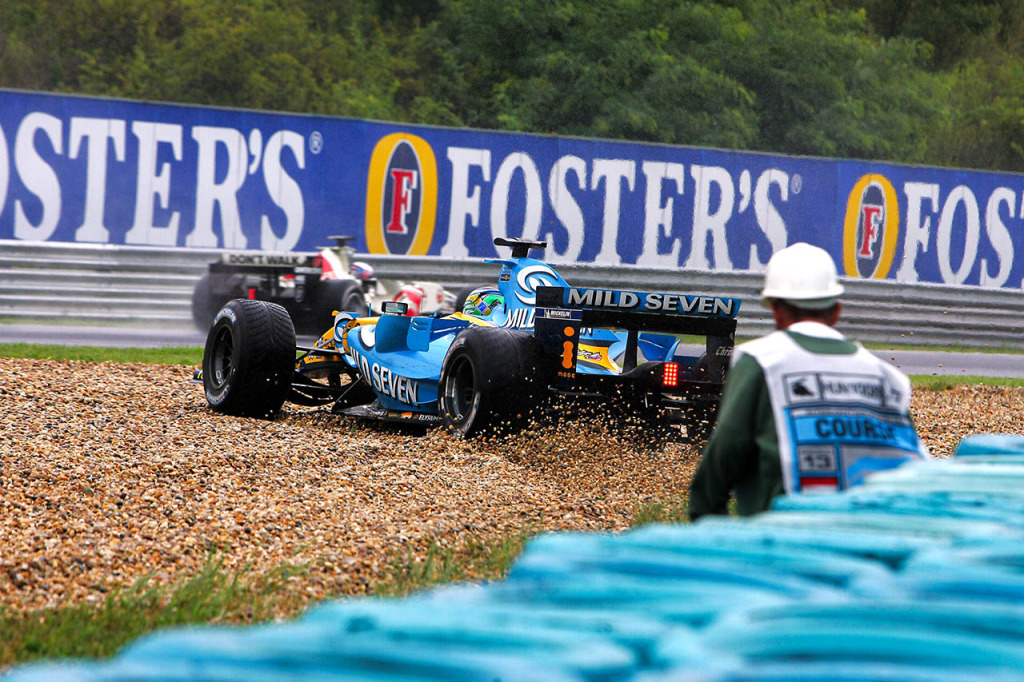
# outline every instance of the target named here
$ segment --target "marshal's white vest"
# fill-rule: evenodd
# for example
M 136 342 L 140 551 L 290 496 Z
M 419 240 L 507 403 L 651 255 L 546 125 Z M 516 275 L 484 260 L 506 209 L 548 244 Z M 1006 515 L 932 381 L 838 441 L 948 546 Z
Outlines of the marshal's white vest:
M 764 370 L 776 426 L 784 485 L 787 493 L 832 492 L 861 484 L 869 473 L 895 468 L 908 460 L 929 458 L 928 450 L 920 441 L 907 415 L 911 391 L 909 378 L 860 346 L 854 355 L 813 354 L 803 349 L 785 332 L 777 331 L 764 337 L 735 347 L 733 362 L 744 353 L 753 356 Z

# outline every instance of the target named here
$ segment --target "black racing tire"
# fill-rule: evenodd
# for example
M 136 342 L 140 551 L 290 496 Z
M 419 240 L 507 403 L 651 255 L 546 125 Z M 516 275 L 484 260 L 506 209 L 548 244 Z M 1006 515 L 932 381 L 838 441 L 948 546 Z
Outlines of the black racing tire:
M 365 292 L 358 281 L 345 279 L 321 280 L 313 300 L 314 322 L 315 327 L 321 331 L 325 330 L 334 323 L 334 311 L 343 311 L 356 313 L 359 317 L 369 315 L 369 308 L 367 304 Z
M 701 381 L 709 381 L 720 384 L 724 382 L 728 368 L 728 363 L 721 363 L 719 367 L 713 371 L 706 351 L 699 357 L 694 366 L 693 375 L 693 379 Z
M 203 274 L 194 286 L 191 304 L 191 312 L 193 321 L 197 329 L 201 331 L 208 331 L 216 314 L 220 309 L 222 302 L 215 299 L 212 292 L 209 274 Z
M 523 425 L 537 406 L 544 387 L 538 371 L 539 352 L 534 337 L 527 332 L 497 327 L 472 326 L 459 333 L 446 354 L 439 383 L 439 408 L 444 428 L 456 435 L 468 437 L 483 433 L 511 432 Z
M 690 443 L 699 443 L 707 440 L 714 428 L 717 414 L 717 401 L 698 400 L 685 409 L 686 441 Z M 698 359 L 695 365 L 692 378 L 698 381 L 708 381 L 719 384 L 724 382 L 728 367 L 726 362 L 713 371 L 706 351 Z
M 215 411 L 236 416 L 271 418 L 282 406 L 290 391 L 295 366 L 296 338 L 293 324 L 287 311 L 279 305 L 259 300 L 235 299 L 226 304 L 216 316 L 208 334 L 203 356 L 203 382 L 207 401 Z

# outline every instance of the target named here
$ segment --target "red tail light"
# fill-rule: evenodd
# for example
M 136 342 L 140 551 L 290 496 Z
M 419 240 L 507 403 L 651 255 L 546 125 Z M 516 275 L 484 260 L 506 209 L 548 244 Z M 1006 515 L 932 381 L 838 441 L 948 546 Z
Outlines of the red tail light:
M 679 368 L 677 363 L 672 362 L 668 362 L 663 364 L 663 386 L 674 387 L 678 385 Z

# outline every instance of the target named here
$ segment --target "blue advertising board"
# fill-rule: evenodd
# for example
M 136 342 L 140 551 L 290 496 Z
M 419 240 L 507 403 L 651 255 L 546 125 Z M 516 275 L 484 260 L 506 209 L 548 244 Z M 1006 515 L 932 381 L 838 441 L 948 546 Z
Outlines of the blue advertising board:
M 0 90 L 0 239 L 312 252 L 337 234 L 356 235 L 361 252 L 459 257 L 496 257 L 493 237 L 525 237 L 549 242 L 544 257 L 553 262 L 626 264 L 720 271 L 759 271 L 777 249 L 802 240 L 829 250 L 845 276 L 1020 289 L 1024 278 L 1024 176 L 859 161 L 795 157 L 687 147 L 395 124 L 353 119 L 174 105 Z

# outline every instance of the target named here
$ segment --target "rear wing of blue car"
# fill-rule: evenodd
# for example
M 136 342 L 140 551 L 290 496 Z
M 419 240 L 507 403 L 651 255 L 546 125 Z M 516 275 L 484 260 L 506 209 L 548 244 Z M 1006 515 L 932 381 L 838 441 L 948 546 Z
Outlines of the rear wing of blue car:
M 627 372 L 635 368 L 640 334 L 644 332 L 704 337 L 709 378 L 717 384 L 724 378 L 735 340 L 736 320 L 741 301 L 734 298 L 672 293 L 641 292 L 572 287 L 541 287 L 537 289 L 535 335 L 546 355 L 556 359 L 556 376 L 562 383 L 576 380 L 577 353 L 582 328 L 612 328 L 627 332 L 627 348 L 622 371 Z

